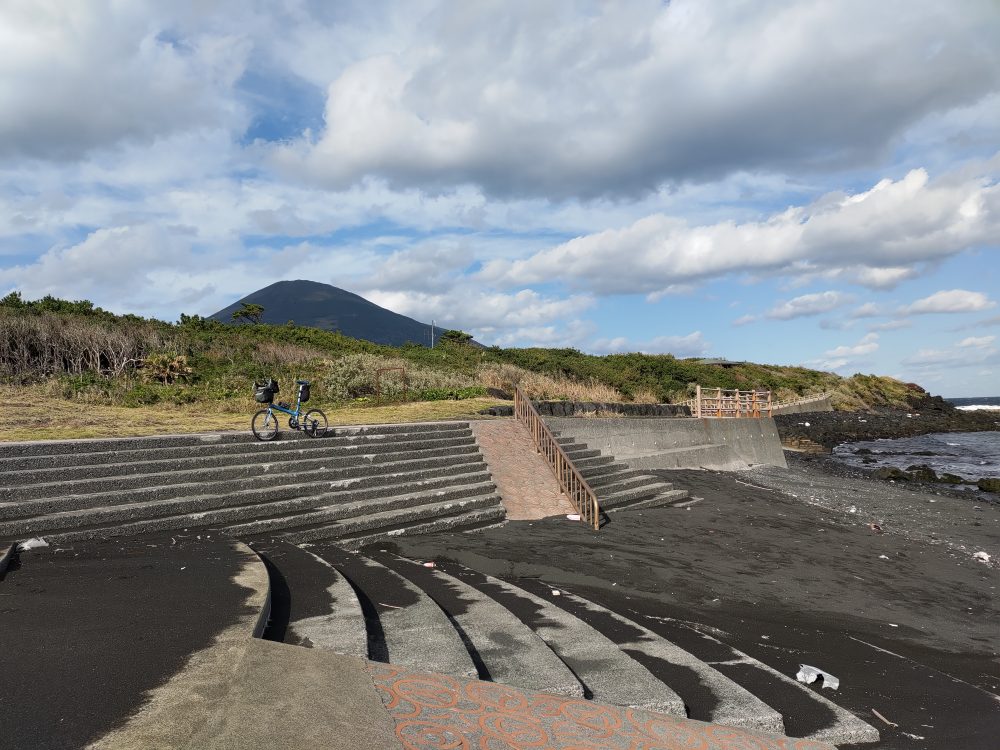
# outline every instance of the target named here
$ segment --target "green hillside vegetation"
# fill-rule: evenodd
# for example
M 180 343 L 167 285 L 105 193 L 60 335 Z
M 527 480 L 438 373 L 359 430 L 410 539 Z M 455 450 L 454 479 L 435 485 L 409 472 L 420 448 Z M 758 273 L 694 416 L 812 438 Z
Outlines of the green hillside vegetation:
M 154 404 L 197 404 L 208 411 L 245 412 L 253 408 L 252 381 L 273 377 L 283 384 L 282 398 L 293 398 L 295 378 L 312 380 L 314 403 L 362 405 L 382 401 L 461 399 L 485 396 L 488 388 L 509 391 L 517 384 L 532 398 L 595 401 L 677 402 L 692 396 L 696 382 L 704 387 L 773 390 L 779 400 L 832 391 L 836 407 L 851 410 L 880 406 L 905 406 L 926 393 L 916 386 L 882 377 L 858 375 L 848 378 L 800 367 L 741 364 L 724 367 L 666 355 L 624 354 L 593 356 L 571 349 L 474 347 L 461 332 L 445 335 L 434 349 L 412 344 L 396 347 L 378 345 L 319 329 L 293 325 L 250 324 L 235 326 L 196 316 L 182 315 L 177 323 L 107 312 L 86 301 L 68 301 L 49 297 L 29 302 L 14 293 L 0 300 L 0 381 L 8 385 L 44 385 L 47 396 L 94 404 L 137 407 Z

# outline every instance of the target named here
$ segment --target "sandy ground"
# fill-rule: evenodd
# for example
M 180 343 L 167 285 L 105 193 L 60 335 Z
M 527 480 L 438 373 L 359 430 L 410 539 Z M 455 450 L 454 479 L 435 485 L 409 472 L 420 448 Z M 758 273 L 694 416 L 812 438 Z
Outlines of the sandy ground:
M 802 662 L 825 669 L 843 680 L 834 700 L 882 729 L 886 748 L 996 748 L 1000 730 L 1000 611 L 996 598 L 1000 569 L 977 561 L 972 554 L 981 550 L 1000 557 L 1000 508 L 965 498 L 931 495 L 886 483 L 830 475 L 819 464 L 792 458 L 790 470 L 763 469 L 736 474 L 696 471 L 665 472 L 671 480 L 700 500 L 689 507 L 628 511 L 613 515 L 612 522 L 596 534 L 562 518 L 514 523 L 478 534 L 445 534 L 399 540 L 399 552 L 420 559 L 450 559 L 502 577 L 564 587 L 653 626 L 658 617 L 689 621 L 790 676 Z M 900 725 L 892 729 L 873 717 L 873 708 Z M 884 533 L 870 529 L 877 522 Z

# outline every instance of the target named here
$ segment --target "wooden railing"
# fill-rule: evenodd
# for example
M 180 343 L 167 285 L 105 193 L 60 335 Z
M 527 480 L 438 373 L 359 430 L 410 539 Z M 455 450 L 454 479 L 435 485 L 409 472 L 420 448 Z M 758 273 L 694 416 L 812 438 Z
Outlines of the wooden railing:
M 600 529 L 600 507 L 595 493 L 570 460 L 531 402 L 516 385 L 514 391 L 514 415 L 528 430 L 531 435 L 537 451 L 545 458 L 563 493 L 568 497 L 580 516 L 581 520 L 595 530 Z
M 681 403 L 691 408 L 693 416 L 697 418 L 709 417 L 720 418 L 758 418 L 763 416 L 772 417 L 772 391 L 751 391 L 729 390 L 718 388 L 703 388 L 698 384 L 695 398 Z

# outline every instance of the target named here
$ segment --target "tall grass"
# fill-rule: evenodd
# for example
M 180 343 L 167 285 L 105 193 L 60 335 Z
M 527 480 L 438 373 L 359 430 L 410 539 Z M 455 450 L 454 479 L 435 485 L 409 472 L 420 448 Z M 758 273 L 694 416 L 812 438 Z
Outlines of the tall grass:
M 102 373 L 111 377 L 121 376 L 138 365 L 150 354 L 167 346 L 167 337 L 153 325 L 141 323 L 113 323 L 82 317 L 47 313 L 37 314 L 23 314 L 0 308 L 0 377 L 21 382 L 62 374 L 79 375 L 88 372 Z
M 481 365 L 476 374 L 476 380 L 483 386 L 509 391 L 518 385 L 528 398 L 540 400 L 553 399 L 563 399 L 575 401 L 608 402 L 619 402 L 623 400 L 621 392 L 612 387 L 594 380 L 581 381 L 559 375 L 551 375 L 532 371 L 506 363 L 487 362 Z

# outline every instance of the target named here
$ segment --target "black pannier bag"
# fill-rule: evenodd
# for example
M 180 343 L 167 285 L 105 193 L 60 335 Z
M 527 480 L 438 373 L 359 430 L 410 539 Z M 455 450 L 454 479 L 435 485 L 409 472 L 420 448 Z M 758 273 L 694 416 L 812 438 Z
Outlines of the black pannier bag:
M 274 395 L 279 391 L 278 383 L 274 379 L 270 379 L 264 383 L 255 383 L 255 400 L 260 403 L 272 403 L 274 399 Z
M 303 403 L 308 402 L 310 397 L 310 386 L 307 384 L 302 384 L 299 388 L 299 392 L 300 402 Z

